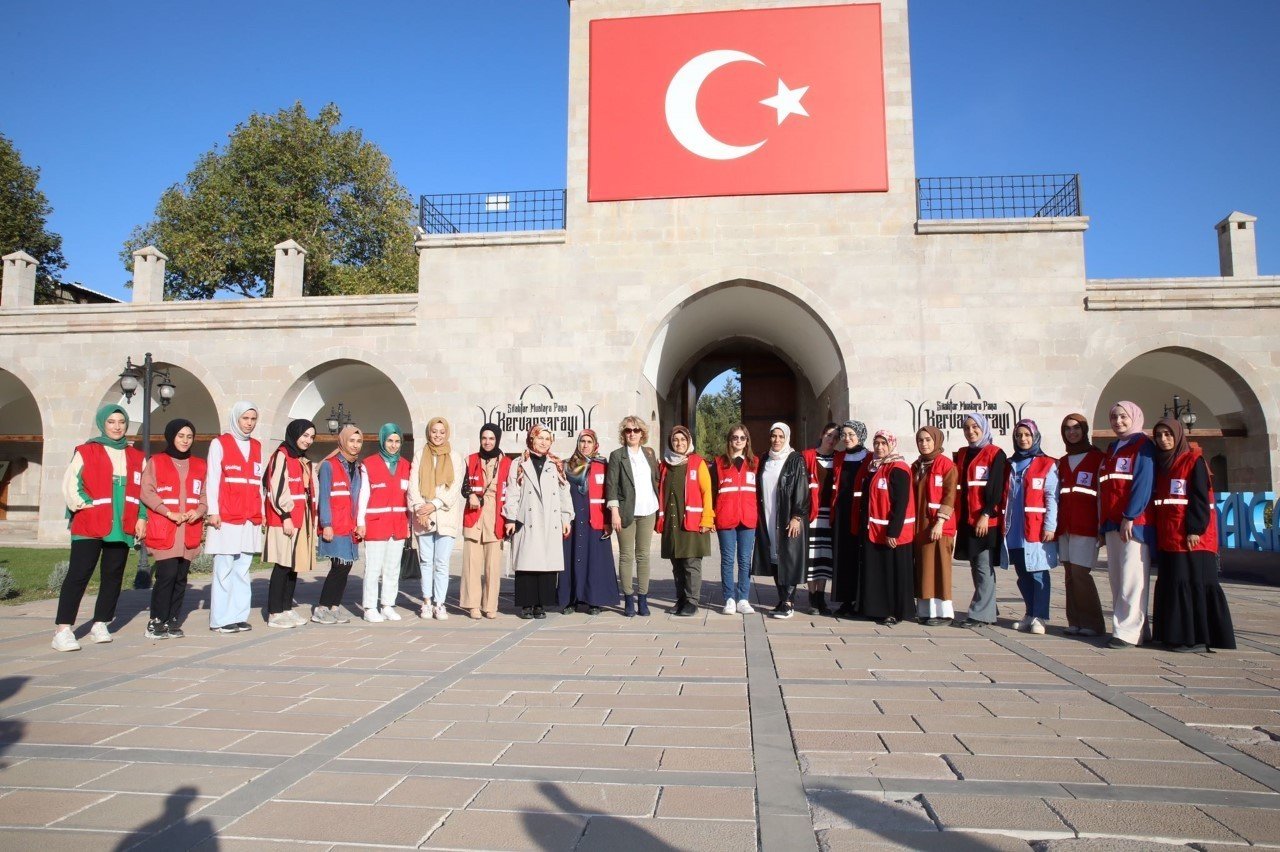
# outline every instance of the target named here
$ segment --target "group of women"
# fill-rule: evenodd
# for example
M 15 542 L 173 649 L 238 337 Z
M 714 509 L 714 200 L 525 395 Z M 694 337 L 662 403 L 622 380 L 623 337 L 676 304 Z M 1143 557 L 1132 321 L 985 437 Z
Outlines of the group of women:
M 660 455 L 650 448 L 648 424 L 631 415 L 619 424 L 619 448 L 603 458 L 596 432 L 583 429 L 567 461 L 552 452 L 554 433 L 534 425 L 519 455 L 502 452 L 500 427 L 486 423 L 470 456 L 453 450 L 449 422 L 437 416 L 427 423 L 425 444 L 409 462 L 401 456 L 405 436 L 394 422 L 380 427 L 377 452 L 362 459 L 364 435 L 354 424 L 342 428 L 335 450 L 314 466 L 305 458 L 317 431 L 309 420 L 294 420 L 269 456 L 254 437 L 257 406 L 240 401 L 204 461 L 191 455 L 196 430 L 186 419 L 168 423 L 164 451 L 147 460 L 127 443 L 128 417 L 120 406 L 105 406 L 97 415 L 98 436 L 78 447 L 63 482 L 72 536 L 70 568 L 61 590 L 52 647 L 63 652 L 81 647 L 71 630 L 93 569 L 101 565 L 101 583 L 88 639 L 108 643 L 129 548 L 140 538 L 156 564 L 147 637 L 181 637 L 181 612 L 190 562 L 201 547 L 214 558 L 209 629 L 223 634 L 251 630 L 249 568 L 255 553 L 271 564 L 266 625 L 287 630 L 307 622 L 294 611 L 297 578 L 326 558 L 330 565 L 309 621 L 324 625 L 350 621 L 341 605 L 352 566 L 364 545 L 362 619 L 372 623 L 400 620 L 397 603 L 405 546 L 415 547 L 422 577 L 420 619 L 448 619 L 449 562 L 457 537 L 464 539 L 458 605 L 473 619 L 496 619 L 504 562 L 514 572 L 514 602 L 519 618 L 542 619 L 549 610 L 598 612 L 621 603 L 624 616 L 649 616 L 650 550 L 655 532 L 675 578 L 674 616 L 699 614 L 703 566 L 713 532 L 719 541 L 723 614 L 751 614 L 752 575 L 772 577 L 777 597 L 770 616 L 790 619 L 802 584 L 814 615 L 869 618 L 886 627 L 913 618 L 930 627 L 953 623 L 952 556 L 969 561 L 975 590 L 961 628 L 996 623 L 996 566 L 1013 567 L 1026 610 L 1013 629 L 1044 634 L 1049 617 L 1051 568 L 1064 565 L 1067 633 L 1093 637 L 1105 632 L 1101 603 L 1090 573 L 1105 540 L 1113 607 L 1112 649 L 1158 640 L 1177 651 L 1235 647 L 1230 614 L 1217 579 L 1217 538 L 1211 479 L 1204 459 L 1176 419 L 1162 419 L 1148 438 L 1138 406 L 1120 401 L 1109 416 L 1117 438 L 1104 454 L 1092 446 L 1085 417 L 1072 413 L 1061 424 L 1067 455 L 1057 460 L 1044 454 L 1036 422 L 1022 419 L 1014 428 L 1012 456 L 995 446 L 987 418 L 969 414 L 963 428 L 966 445 L 947 457 L 941 431 L 926 425 L 915 434 L 918 457 L 908 465 L 892 432 L 880 429 L 866 448 L 867 428 L 859 421 L 826 424 L 813 448 L 796 452 L 786 423 L 771 426 L 768 451 L 757 458 L 746 425 L 729 428 L 723 453 L 701 457 L 688 427 L 674 426 Z M 1153 558 L 1159 562 L 1152 632 L 1146 604 Z

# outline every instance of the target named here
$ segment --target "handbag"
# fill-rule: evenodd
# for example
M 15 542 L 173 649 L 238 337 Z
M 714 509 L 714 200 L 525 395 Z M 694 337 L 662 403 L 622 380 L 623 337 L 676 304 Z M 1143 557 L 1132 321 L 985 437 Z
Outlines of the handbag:
M 403 548 L 400 567 L 400 580 L 420 580 L 422 575 L 417 551 L 413 544 L 413 539 L 411 536 Z

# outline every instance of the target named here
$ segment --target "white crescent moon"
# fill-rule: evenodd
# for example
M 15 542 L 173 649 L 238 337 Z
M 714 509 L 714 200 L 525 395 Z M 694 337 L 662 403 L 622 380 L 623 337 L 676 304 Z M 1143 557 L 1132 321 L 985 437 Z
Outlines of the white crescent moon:
M 680 144 L 695 155 L 712 160 L 730 160 L 746 156 L 761 147 L 767 140 L 745 146 L 730 145 L 717 139 L 706 131 L 697 115 L 696 100 L 701 87 L 710 74 L 727 64 L 744 61 L 764 65 L 759 59 L 738 50 L 713 50 L 694 57 L 681 67 L 672 79 L 666 92 L 665 113 L 669 129 Z

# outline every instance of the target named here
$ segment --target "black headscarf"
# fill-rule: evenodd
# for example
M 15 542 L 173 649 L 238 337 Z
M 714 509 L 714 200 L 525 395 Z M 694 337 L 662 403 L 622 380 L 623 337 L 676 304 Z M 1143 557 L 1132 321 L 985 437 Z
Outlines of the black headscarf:
M 482 438 L 485 431 L 491 431 L 495 436 L 495 445 L 493 450 L 487 451 L 482 448 L 479 451 L 479 456 L 485 460 L 490 460 L 499 457 L 502 453 L 500 446 L 502 431 L 498 426 L 492 423 L 486 423 L 481 427 L 480 432 Z
M 287 427 L 284 440 L 281 445 L 292 458 L 300 458 L 304 452 L 297 447 L 297 440 L 309 429 L 315 430 L 315 426 L 310 420 L 302 419 L 297 419 L 290 422 Z
M 194 437 L 196 431 L 192 422 L 185 419 L 176 419 L 171 421 L 165 426 L 164 433 L 167 444 L 163 451 L 167 455 L 178 460 L 184 460 L 190 457 L 190 449 L 184 452 L 177 450 L 174 445 L 175 438 L 180 430 L 185 427 L 190 428 Z

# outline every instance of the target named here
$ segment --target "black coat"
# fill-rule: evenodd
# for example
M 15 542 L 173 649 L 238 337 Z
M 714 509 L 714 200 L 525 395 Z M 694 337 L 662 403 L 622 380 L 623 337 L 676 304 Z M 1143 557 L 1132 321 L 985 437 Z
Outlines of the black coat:
M 766 525 L 761 478 L 767 456 L 761 458 L 757 474 L 757 497 L 759 522 L 751 574 L 757 576 L 775 576 L 775 581 L 781 585 L 794 586 L 805 582 L 808 547 L 808 524 L 811 496 L 808 474 L 801 452 L 792 452 L 783 463 L 775 494 L 777 502 L 776 529 L 768 529 Z M 770 536 L 776 536 L 778 543 L 778 560 L 776 572 L 770 561 Z M 792 517 L 801 520 L 801 534 L 793 538 L 787 536 L 787 528 Z

